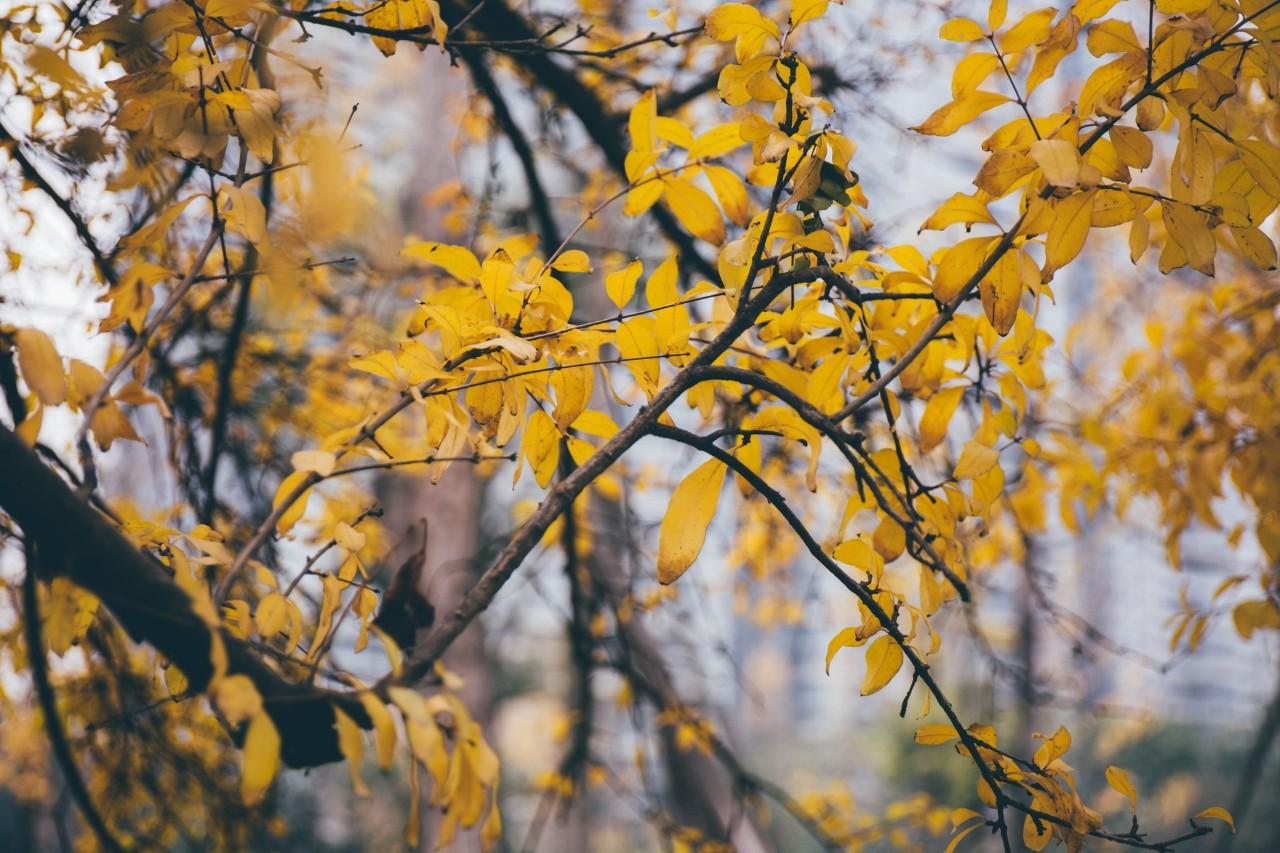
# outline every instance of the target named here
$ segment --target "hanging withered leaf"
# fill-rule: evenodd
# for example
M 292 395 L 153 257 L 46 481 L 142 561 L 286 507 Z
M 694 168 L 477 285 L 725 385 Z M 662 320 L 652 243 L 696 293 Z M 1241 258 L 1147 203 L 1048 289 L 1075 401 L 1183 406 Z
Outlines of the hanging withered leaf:
M 428 536 L 427 524 L 424 519 L 421 545 L 417 552 L 410 555 L 397 571 L 383 595 L 381 606 L 372 624 L 389 636 L 407 653 L 413 649 L 418 631 L 429 629 L 434 622 L 435 610 L 420 588 L 422 573 L 426 560 Z

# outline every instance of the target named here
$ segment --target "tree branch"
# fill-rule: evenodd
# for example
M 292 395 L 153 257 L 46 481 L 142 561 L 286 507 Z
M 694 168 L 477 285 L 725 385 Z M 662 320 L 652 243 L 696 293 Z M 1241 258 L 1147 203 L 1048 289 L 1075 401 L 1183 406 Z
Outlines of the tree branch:
M 38 549 L 44 572 L 64 576 L 98 596 L 135 641 L 148 642 L 184 673 L 194 693 L 205 689 L 214 674 L 210 659 L 213 637 L 208 625 L 197 615 L 187 594 L 176 585 L 165 566 L 139 550 L 106 520 L 72 492 L 11 430 L 0 426 L 0 504 Z M 304 767 L 340 760 L 333 714 L 335 704 L 363 726 L 372 725 L 354 694 L 292 684 L 265 665 L 246 643 L 222 631 L 229 673 L 244 673 L 254 682 L 282 738 L 282 757 L 289 766 Z
M 538 508 L 512 538 L 495 561 L 449 615 L 439 622 L 417 651 L 418 657 L 406 666 L 404 680 L 415 681 L 430 670 L 435 661 L 477 615 L 483 611 L 540 540 L 544 532 L 568 507 L 574 498 L 656 425 L 660 416 L 694 383 L 692 369 L 710 365 L 731 346 L 736 339 L 754 323 L 756 317 L 787 287 L 814 279 L 810 271 L 800 271 L 776 275 L 676 377 L 657 392 L 649 405 L 570 475 L 549 491 Z

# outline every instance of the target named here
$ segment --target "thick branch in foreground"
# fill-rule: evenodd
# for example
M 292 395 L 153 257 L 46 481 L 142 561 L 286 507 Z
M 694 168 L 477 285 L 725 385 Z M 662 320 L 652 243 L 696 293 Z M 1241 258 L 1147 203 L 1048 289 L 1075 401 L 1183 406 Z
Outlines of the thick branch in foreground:
M 149 643 L 184 673 L 194 693 L 204 690 L 214 674 L 210 661 L 212 630 L 195 612 L 192 602 L 161 563 L 137 549 L 122 533 L 81 499 L 10 430 L 0 426 L 0 505 L 13 519 L 40 554 L 39 569 L 47 575 L 65 577 L 99 597 L 134 640 Z M 282 738 L 281 758 L 292 767 L 313 766 L 342 759 L 334 727 L 336 704 L 355 720 L 368 724 L 362 705 L 351 695 L 290 683 L 268 667 L 246 643 L 223 632 L 222 637 L 228 660 L 228 672 L 246 674 L 254 683 Z

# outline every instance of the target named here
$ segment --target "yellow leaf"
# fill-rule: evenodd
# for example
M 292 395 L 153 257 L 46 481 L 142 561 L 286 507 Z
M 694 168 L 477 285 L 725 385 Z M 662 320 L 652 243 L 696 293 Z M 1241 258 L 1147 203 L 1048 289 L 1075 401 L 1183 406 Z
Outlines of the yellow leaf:
M 416 762 L 411 762 L 408 772 L 409 804 L 409 812 L 406 820 L 405 833 L 405 838 L 408 849 L 415 850 L 419 848 L 421 824 L 421 792 L 418 774 L 418 766 Z
M 288 532 L 305 513 L 311 490 L 307 488 L 290 506 L 281 516 L 277 522 L 277 532 L 282 535 Z M 290 494 L 300 485 L 308 479 L 311 473 L 304 471 L 295 471 L 284 478 L 279 487 L 273 500 L 273 509 L 279 508 Z
M 989 808 L 995 808 L 997 800 L 992 786 L 983 778 L 978 778 L 976 782 L 976 790 L 981 803 Z
M 241 187 L 223 187 L 219 193 L 219 208 L 228 228 L 242 236 L 251 243 L 260 245 L 267 237 L 267 216 L 265 208 L 256 191 Z
M 450 849 L 457 833 L 459 822 L 456 811 L 445 811 L 436 840 L 434 849 L 439 850 Z M 433 801 L 435 796 L 433 793 Z
M 360 766 L 362 761 L 364 746 L 363 732 L 355 722 L 339 708 L 334 709 L 339 749 L 346 761 L 355 794 L 361 797 L 369 796 L 370 792 L 360 775 Z
M 482 850 L 486 852 L 490 850 L 502 839 L 502 822 L 497 800 L 496 788 L 488 814 L 482 826 L 480 835 Z
M 789 17 L 793 27 L 797 27 L 804 23 L 821 17 L 826 11 L 828 7 L 828 0 L 793 0 Z
M 211 0 L 205 5 L 204 14 L 210 18 L 232 18 L 245 14 L 252 6 L 256 5 L 255 0 Z
M 681 295 L 678 286 L 679 272 L 677 256 L 671 255 L 654 270 L 646 284 L 645 294 L 648 304 L 653 308 L 654 336 L 658 352 L 665 355 L 683 354 L 688 350 L 688 334 L 690 325 L 687 307 L 680 304 Z
M 399 707 L 403 715 L 406 733 L 414 757 L 426 767 L 439 791 L 446 780 L 449 768 L 449 758 L 442 734 L 424 697 L 409 688 L 393 687 L 387 689 L 389 698 Z
M 1095 193 L 1091 222 L 1093 228 L 1108 228 L 1130 221 L 1139 214 L 1139 209 L 1133 195 L 1124 189 L 1109 190 Z
M 938 446 L 945 437 L 951 420 L 965 393 L 964 387 L 953 387 L 936 392 L 927 402 L 919 422 L 919 441 L 922 452 L 927 452 Z
M 235 127 L 251 152 L 264 164 L 272 161 L 275 140 L 281 131 L 275 117 L 281 105 L 279 94 L 271 89 L 246 89 L 217 93 L 213 98 L 230 108 Z M 260 233 L 265 237 L 265 216 Z
M 1277 252 L 1274 243 L 1259 229 L 1255 227 L 1232 227 L 1231 231 L 1242 254 L 1253 264 L 1261 270 L 1275 270 L 1277 265 Z
M 999 452 L 993 448 L 980 443 L 975 440 L 971 440 L 964 445 L 952 476 L 959 480 L 972 479 L 986 473 L 999 462 Z
M 922 745 L 941 745 L 959 737 L 955 728 L 949 724 L 926 724 L 915 731 L 915 743 Z
M 453 277 L 461 281 L 474 284 L 479 280 L 481 273 L 481 266 L 475 255 L 464 247 L 448 245 L 435 242 L 419 242 L 402 249 L 402 256 L 420 260 L 440 267 Z
M 44 407 L 37 401 L 22 422 L 16 425 L 15 433 L 27 446 L 32 447 L 37 443 L 43 420 Z
M 906 533 L 902 526 L 890 516 L 885 516 L 878 525 L 873 535 L 872 544 L 876 551 L 886 562 L 894 560 L 904 552 L 906 545 Z
M 945 40 L 959 42 L 969 42 L 983 39 L 985 34 L 981 26 L 973 20 L 964 17 L 960 17 L 948 21 L 941 26 L 939 33 L 939 37 Z
M 1091 224 L 1094 190 L 1072 194 L 1059 201 L 1053 210 L 1053 217 L 1046 239 L 1044 277 L 1048 279 L 1078 255 L 1084 246 Z
M 266 596 L 259 602 L 254 617 L 257 630 L 262 639 L 269 642 L 285 627 L 288 617 L 287 601 L 280 592 L 272 592 Z
M 569 249 L 556 256 L 550 263 L 551 268 L 561 272 L 584 273 L 591 271 L 590 260 L 586 253 L 577 249 Z
M 887 685 L 901 668 L 904 658 L 903 651 L 891 637 L 884 635 L 872 641 L 867 650 L 867 671 L 861 686 L 860 693 L 864 696 L 873 694 Z
M 323 578 L 323 592 L 320 610 L 315 631 L 307 657 L 309 662 L 318 660 L 320 655 L 325 651 L 324 645 L 333 622 L 333 617 L 341 602 L 341 595 L 344 587 L 342 582 L 335 575 L 327 574 Z
M 1247 228 L 1253 225 L 1253 215 L 1250 209 L 1250 202 L 1246 196 L 1233 192 L 1216 192 L 1211 200 L 1212 204 L 1219 209 L 1219 217 L 1227 225 L 1239 228 Z M 1230 174 L 1239 176 L 1242 169 L 1232 168 Z M 1257 196 L 1266 196 L 1259 191 L 1250 194 Z
M 220 679 L 212 688 L 214 703 L 230 725 L 236 725 L 263 712 L 263 704 L 259 693 L 247 675 L 236 674 Z
M 570 363 L 560 365 L 560 369 L 553 373 L 548 383 L 555 394 L 556 402 L 553 414 L 557 429 L 563 432 L 581 415 L 589 400 L 592 391 L 594 374 L 590 366 L 575 366 Z
M 280 737 L 274 724 L 265 711 L 259 711 L 250 721 L 245 737 L 243 753 L 244 762 L 241 789 L 242 798 L 247 805 L 254 805 L 260 801 L 271 783 L 279 767 Z
M 1151 164 L 1153 153 L 1153 145 L 1145 133 L 1138 129 L 1120 125 L 1115 125 L 1110 132 L 1110 137 L 1118 157 L 1125 165 L 1138 169 L 1145 169 Z
M 943 853 L 953 853 L 958 847 L 961 841 L 975 830 L 985 825 L 981 823 L 976 823 L 954 834 Z
M 1178 149 L 1183 172 L 1186 176 L 1189 193 L 1184 200 L 1197 204 L 1205 204 L 1212 195 L 1216 170 L 1215 156 L 1211 146 L 1208 133 L 1193 125 L 1188 132 L 1187 144 L 1180 145 Z
M 910 129 L 925 135 L 949 136 L 982 114 L 1009 101 L 1008 97 L 997 93 L 981 90 L 975 90 L 961 98 L 953 101 L 937 109 L 921 124 Z
M 1003 336 L 1012 329 L 1021 299 L 1023 287 L 1023 267 L 1022 252 L 1010 249 L 1005 251 L 979 283 L 979 290 L 985 315 L 997 333 Z
M 67 402 L 75 411 L 81 411 L 83 404 L 89 400 L 101 387 L 105 382 L 105 376 L 95 367 L 79 359 L 70 359 L 67 377 Z
M 985 261 L 989 253 L 999 241 L 999 237 L 975 237 L 965 239 L 949 249 L 941 256 L 933 278 L 933 293 L 942 303 L 949 303 L 957 297 L 971 280 Z
M 93 623 L 99 604 L 97 597 L 63 577 L 55 577 L 51 582 L 45 610 L 45 636 L 50 650 L 59 655 L 66 653 L 74 643 L 83 637 Z
M 374 4 L 366 14 L 365 21 L 371 27 L 387 30 L 428 30 L 425 34 L 441 42 L 446 37 L 448 28 L 441 16 L 438 0 L 387 0 Z M 398 42 L 393 38 L 372 36 L 373 43 L 386 57 L 396 53 Z M 426 43 L 418 43 L 419 50 L 425 50 Z
M 1047 35 L 1056 12 L 1054 8 L 1050 7 L 1031 12 L 1001 36 L 998 43 L 1002 52 L 1006 54 L 1018 52 L 1042 41 Z
M 656 323 L 653 317 L 639 315 L 618 325 L 615 337 L 615 344 L 622 358 L 627 359 L 626 365 L 645 394 L 651 399 L 656 392 L 660 375 L 659 349 L 656 335 Z
M 176 666 L 170 665 L 164 668 L 164 682 L 169 695 L 172 698 L 183 696 L 187 691 L 189 683 L 184 674 Z
M 1270 601 L 1263 599 L 1240 602 L 1232 610 L 1233 623 L 1241 637 L 1247 640 L 1259 629 L 1280 629 L 1280 608 Z
M 647 153 L 655 149 L 657 142 L 656 125 L 656 94 L 651 88 L 641 96 L 629 112 L 628 127 L 633 151 Z M 633 181 L 635 177 L 628 172 L 628 178 Z
M 598 411 L 590 410 L 582 413 L 572 424 L 573 429 L 583 433 L 605 439 L 611 439 L 619 430 L 618 425 L 608 415 Z
M 780 35 L 777 25 L 754 8 L 744 3 L 728 3 L 716 7 L 707 17 L 705 25 L 707 34 L 718 42 L 736 39 L 735 54 L 738 64 L 761 54 L 770 38 L 778 40 Z
M 90 424 L 95 442 L 101 449 L 108 450 L 116 439 L 123 439 L 135 441 L 142 441 L 120 408 L 113 401 L 109 399 L 95 411 Z
M 369 630 L 371 626 L 370 620 L 377 608 L 378 602 L 378 596 L 373 590 L 367 587 L 361 587 L 355 594 L 353 609 L 360 620 L 360 630 L 353 650 L 357 652 L 363 651 L 367 647 Z M 348 562 L 356 562 L 359 567 L 358 561 L 354 558 L 349 558 Z
M 1081 116 L 1097 114 L 1112 114 L 1126 88 L 1143 74 L 1145 69 L 1144 52 L 1127 53 L 1108 63 L 1097 68 L 1089 75 L 1080 91 L 1078 113 Z M 1142 123 L 1139 116 L 1139 127 L 1143 127 Z
M 719 166 L 707 165 L 703 170 L 726 216 L 731 221 L 741 226 L 747 225 L 751 218 L 750 200 L 745 186 L 740 178 L 732 170 Z
M 826 654 L 825 666 L 826 674 L 830 675 L 830 666 L 837 652 L 843 648 L 860 645 L 864 641 L 859 639 L 857 629 L 853 627 L 846 627 L 835 634 L 829 642 Z
M 1036 853 L 1045 849 L 1052 837 L 1051 828 L 1053 824 L 1042 818 L 1038 820 L 1030 815 L 1024 819 L 1023 836 L 1023 842 L 1027 849 Z
M 1155 0 L 1155 8 L 1161 13 L 1167 15 L 1188 15 L 1204 11 L 1213 0 Z
M 674 490 L 659 530 L 658 579 L 661 584 L 670 584 L 677 580 L 695 560 L 703 545 L 707 528 L 714 517 L 727 467 L 720 461 L 712 458 L 691 472 Z
M 867 573 L 873 579 L 873 583 L 877 583 L 884 572 L 884 558 L 864 539 L 858 537 L 844 541 L 836 546 L 831 555 L 838 561 L 855 567 Z
M 1146 48 L 1139 40 L 1132 25 L 1128 21 L 1110 20 L 1103 20 L 1088 29 L 1086 44 L 1091 55 L 1098 57 L 1114 53 L 1125 53 Z
M 345 522 L 339 522 L 336 526 L 334 532 L 334 538 L 338 546 L 353 553 L 357 552 L 364 548 L 367 542 L 367 538 L 365 534 L 355 529 Z
M 639 259 L 631 261 L 625 268 L 608 274 L 605 280 L 605 290 L 611 301 L 621 310 L 630 302 L 635 290 L 636 283 L 643 271 L 643 265 Z
M 67 397 L 67 384 L 60 357 L 50 336 L 38 329 L 24 328 L 17 330 L 15 336 L 18 352 L 17 361 L 24 380 L 44 406 L 60 405 Z
M 957 193 L 936 209 L 932 215 L 920 226 L 920 230 L 942 230 L 953 224 L 964 224 L 968 226 L 977 223 L 995 223 L 996 221 L 989 211 L 985 203 L 973 196 Z
M 1135 113 L 1135 122 L 1138 128 L 1144 131 L 1150 131 L 1158 129 L 1164 120 L 1166 113 L 1163 101 L 1156 98 L 1146 98 L 1139 104 Z
M 1214 272 L 1214 257 L 1216 253 L 1216 243 L 1208 222 L 1207 216 L 1189 205 L 1174 201 L 1161 202 L 1162 214 L 1168 234 L 1167 249 L 1171 246 L 1180 252 L 1187 263 L 1203 274 L 1212 276 Z M 1182 263 L 1167 263 L 1162 254 L 1162 273 Z
M 959 99 L 976 90 L 999 65 L 999 59 L 995 54 L 987 52 L 978 52 L 966 56 L 958 62 L 952 75 L 951 92 L 953 99 Z
M 548 486 L 555 472 L 559 459 L 560 433 L 551 417 L 542 409 L 534 409 L 526 425 L 526 432 L 522 444 L 525 457 L 528 461 L 539 486 L 544 488 Z
M 651 180 L 634 188 L 627 194 L 623 212 L 627 216 L 637 216 L 646 211 L 661 198 L 666 187 L 661 181 Z
M 988 18 L 988 29 L 993 32 L 1003 25 L 1007 15 L 1007 0 L 992 0 L 989 7 Z
M 1081 162 L 1079 152 L 1074 144 L 1069 141 L 1061 139 L 1042 139 L 1032 143 L 1029 149 L 1029 155 L 1039 166 L 1047 182 L 1056 187 L 1075 187 L 1079 180 Z
M 1228 810 L 1222 807 L 1214 806 L 1205 809 L 1195 815 L 1195 819 L 1215 819 L 1223 822 L 1227 824 L 1234 835 L 1236 831 L 1233 817 Z
M 1237 145 L 1241 161 L 1262 190 L 1273 199 L 1280 199 L 1280 148 L 1262 139 L 1253 139 L 1243 141 Z
M 1063 756 L 1069 751 L 1072 741 L 1069 731 L 1061 725 L 1053 735 L 1046 738 L 1041 735 L 1035 735 L 1044 741 L 1035 753 L 1033 760 L 1038 767 L 1046 768 L 1055 761 Z
M 974 185 L 997 198 L 1005 196 L 1021 178 L 1032 173 L 1037 167 L 1037 163 L 1024 153 L 1000 148 L 991 155 L 979 170 L 973 181 Z
M 122 238 L 120 242 L 121 248 L 129 250 L 141 248 L 162 238 L 188 205 L 200 196 L 191 195 L 172 204 L 162 212 L 153 216 L 150 222 L 133 233 Z
M 370 692 L 361 692 L 360 698 L 365 710 L 373 724 L 375 735 L 375 747 L 379 765 L 385 770 L 389 770 L 394 760 L 394 749 L 397 739 L 395 727 L 391 716 L 386 706 L 377 696 Z
M 736 122 L 730 122 L 717 125 L 697 136 L 687 153 L 690 160 L 721 157 L 745 143 L 742 137 L 740 124 Z
M 697 237 L 716 245 L 723 243 L 725 236 L 724 224 L 719 210 L 708 194 L 686 179 L 675 177 L 667 177 L 662 180 L 666 186 L 665 201 L 682 225 Z
M 814 369 L 810 375 L 805 394 L 808 400 L 820 410 L 827 414 L 833 414 L 843 405 L 845 385 L 842 379 L 849 365 L 850 358 L 842 353 L 836 353 L 826 359 Z
M 1127 798 L 1131 805 L 1131 810 L 1136 811 L 1137 793 L 1126 770 L 1112 764 L 1105 769 L 1105 778 L 1110 787 Z
M 1144 214 L 1139 214 L 1133 219 L 1129 234 L 1129 243 L 1131 262 L 1136 264 L 1145 253 L 1149 244 L 1150 234 L 1150 222 Z
M 655 129 L 658 137 L 687 150 L 694 144 L 694 137 L 690 128 L 682 122 L 671 117 L 657 116 L 655 120 Z
M 526 364 L 536 360 L 538 356 L 537 347 L 522 338 L 516 336 L 505 329 L 496 329 L 497 333 L 494 337 L 474 344 L 475 348 L 496 348 L 504 350 L 511 354 L 517 363 Z

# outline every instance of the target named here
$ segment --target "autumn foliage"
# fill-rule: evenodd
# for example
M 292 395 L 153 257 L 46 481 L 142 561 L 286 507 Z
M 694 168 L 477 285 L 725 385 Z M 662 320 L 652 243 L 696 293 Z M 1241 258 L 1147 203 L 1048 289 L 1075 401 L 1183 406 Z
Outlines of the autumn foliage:
M 867 823 L 837 797 L 794 795 L 753 770 L 679 684 L 640 625 L 682 593 L 714 529 L 731 530 L 739 589 L 798 586 L 791 565 L 818 566 L 848 617 L 825 655 L 866 661 L 861 683 L 830 683 L 849 699 L 893 690 L 919 750 L 954 748 L 973 796 L 902 820 L 930 850 L 1116 846 L 1168 850 L 1235 829 L 1225 802 L 1203 802 L 1169 838 L 1145 829 L 1141 793 L 1125 768 L 1073 761 L 1071 731 L 1055 725 L 1028 755 L 947 689 L 947 662 L 995 571 L 1025 559 L 1031 539 L 1052 530 L 1078 536 L 1090 518 L 1152 506 L 1172 566 L 1189 529 L 1223 527 L 1215 501 L 1234 500 L 1247 514 L 1227 535 L 1264 555 L 1224 570 L 1212 601 L 1187 598 L 1165 635 L 1191 654 L 1215 625 L 1243 642 L 1280 631 L 1280 346 L 1274 212 L 1280 201 L 1280 5 L 1272 0 L 1082 0 L 1063 10 L 993 0 L 977 20 L 950 11 L 939 38 L 953 44 L 950 97 L 911 130 L 977 165 L 971 183 L 939 187 L 915 242 L 883 245 L 859 171 L 858 116 L 839 111 L 840 73 L 811 56 L 866 4 L 820 0 L 644 9 L 583 2 L 556 19 L 501 0 L 394 0 L 333 4 L 296 0 L 81 0 L 77 5 L 7 3 L 1 51 L 7 263 L 16 276 L 33 240 L 14 222 L 56 220 L 69 235 L 62 285 L 92 293 L 102 308 L 76 348 L 0 310 L 0 378 L 8 413 L 0 428 L 0 544 L 14 613 L 0 652 L 23 686 L 4 690 L 5 715 L 43 733 L 82 820 L 84 843 L 110 850 L 178 846 L 186 827 L 230 850 L 249 845 L 280 774 L 344 760 L 357 798 L 380 766 L 408 789 L 407 843 L 441 845 L 468 831 L 488 850 L 504 839 L 501 757 L 443 657 L 498 597 L 533 594 L 512 580 L 535 560 L 565 565 L 568 644 L 581 679 L 561 764 L 542 781 L 552 804 L 624 775 L 593 750 L 593 670 L 617 671 L 630 704 L 733 780 L 734 797 L 798 823 L 824 850 L 896 842 L 893 818 Z M 489 215 L 494 201 L 465 175 L 426 197 L 432 225 L 389 252 L 353 127 L 395 110 L 374 100 L 342 113 L 314 108 L 326 80 L 359 73 L 410 47 L 447 58 L 439 68 L 471 95 L 465 110 L 437 117 L 486 144 L 503 139 L 502 174 L 525 191 L 515 215 Z M 394 472 L 426 485 L 457 475 L 499 480 L 519 490 L 501 539 L 455 599 L 431 595 L 418 540 L 450 531 L 392 524 L 378 505 L 379 478 Z M 1096 308 L 1061 342 L 1045 327 L 1082 256 L 1092 257 Z M 733 829 L 653 814 L 652 825 L 676 849 L 729 849 Z M 525 130 L 524 90 L 563 132 L 569 166 Z M 1079 792 L 1086 773 L 1128 801 L 1132 821 L 1107 821 Z M 624 527 L 645 561 L 643 578 L 623 578 L 606 543 Z M 640 443 L 669 459 L 682 447 L 698 461 L 654 475 L 633 462 Z M 602 221 L 641 235 L 629 250 L 601 249 L 592 238 Z M 656 526 L 636 524 L 629 497 L 640 489 L 659 494 Z M 1055 361 L 1065 351 L 1097 355 L 1066 382 Z M 125 730 L 94 737 L 99 721 L 142 707 Z M 803 623 L 804 606 L 785 593 L 774 622 Z M 162 488 L 111 474 L 124 457 Z M 1137 311 L 1117 308 L 1137 280 L 1149 295 Z M 342 34 L 344 51 L 312 51 L 307 39 Z

